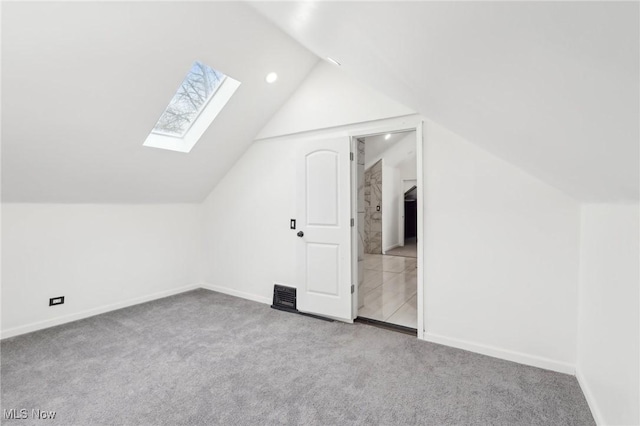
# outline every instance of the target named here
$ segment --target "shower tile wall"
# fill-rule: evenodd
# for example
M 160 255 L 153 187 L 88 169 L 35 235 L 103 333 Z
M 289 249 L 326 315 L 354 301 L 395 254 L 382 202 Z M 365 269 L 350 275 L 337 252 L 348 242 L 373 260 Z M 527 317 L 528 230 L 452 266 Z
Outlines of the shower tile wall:
M 364 305 L 364 296 L 365 292 L 363 287 L 364 279 L 364 251 L 365 239 L 364 235 L 365 217 L 365 200 L 364 191 L 365 179 L 364 177 L 365 173 L 364 169 L 365 157 L 365 142 L 363 138 L 359 138 L 357 141 L 357 176 L 358 188 L 357 192 L 358 238 L 358 308 L 362 308 Z
M 372 254 L 382 254 L 382 215 L 381 211 L 382 205 L 382 162 L 380 160 L 364 172 L 365 178 L 364 193 L 365 215 L 364 226 L 364 247 L 365 253 Z

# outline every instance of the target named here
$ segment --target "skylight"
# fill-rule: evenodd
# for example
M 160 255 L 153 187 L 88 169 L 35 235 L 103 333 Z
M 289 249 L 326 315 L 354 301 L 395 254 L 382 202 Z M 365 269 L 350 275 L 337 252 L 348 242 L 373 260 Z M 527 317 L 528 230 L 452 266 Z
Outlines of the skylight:
M 202 110 L 213 96 L 218 88 L 226 77 L 225 75 L 220 72 L 197 61 L 196 60 L 178 90 L 154 127 L 153 132 L 155 133 L 181 137 L 189 130 L 192 124 L 197 118 Z
M 239 82 L 212 68 L 198 61 L 195 61 L 173 97 L 143 145 L 183 152 L 189 152 L 225 105 L 239 86 Z

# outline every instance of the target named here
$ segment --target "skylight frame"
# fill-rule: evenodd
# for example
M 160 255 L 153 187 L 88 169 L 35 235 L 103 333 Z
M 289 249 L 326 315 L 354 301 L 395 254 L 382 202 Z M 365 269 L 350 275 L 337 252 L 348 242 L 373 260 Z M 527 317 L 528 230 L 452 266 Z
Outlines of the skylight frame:
M 157 131 L 155 128 L 160 119 L 156 123 L 143 144 L 144 146 L 188 153 L 199 140 L 239 87 L 241 83 L 228 75 L 211 67 L 208 67 L 225 76 L 201 109 L 182 136 L 167 132 Z M 189 69 L 189 71 L 178 87 L 169 104 L 163 112 L 167 111 L 178 92 L 189 75 L 196 62 L 200 62 L 203 66 L 209 66 L 204 63 L 196 60 Z

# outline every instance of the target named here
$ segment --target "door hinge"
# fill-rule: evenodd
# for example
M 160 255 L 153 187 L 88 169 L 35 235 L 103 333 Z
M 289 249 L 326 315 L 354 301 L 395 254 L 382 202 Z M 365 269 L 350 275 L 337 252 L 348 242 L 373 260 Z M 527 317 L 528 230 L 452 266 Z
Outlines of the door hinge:
M 355 219 L 353 218 L 351 218 L 350 222 L 350 226 L 353 227 L 355 226 Z
M 354 294 L 355 290 L 355 285 L 351 285 L 351 294 Z
M 354 153 L 352 152 L 350 152 L 350 160 L 353 161 L 354 161 Z

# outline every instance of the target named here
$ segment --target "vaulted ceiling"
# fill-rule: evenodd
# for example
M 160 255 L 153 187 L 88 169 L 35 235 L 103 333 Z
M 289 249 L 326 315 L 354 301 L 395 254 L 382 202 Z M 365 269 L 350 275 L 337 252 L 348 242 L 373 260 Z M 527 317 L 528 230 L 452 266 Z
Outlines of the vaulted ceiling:
M 37 202 L 107 202 L 128 203 L 201 202 L 251 143 L 258 132 L 316 64 L 319 59 L 270 23 L 247 4 L 235 2 L 86 2 L 34 3 L 2 2 L 2 201 Z M 211 126 L 189 154 L 144 147 L 143 143 L 195 60 L 205 63 L 240 81 L 241 86 Z M 265 75 L 272 71 L 278 72 L 279 80 L 272 85 L 265 83 Z
M 319 59 L 330 56 L 340 61 L 344 72 L 580 200 L 608 202 L 639 200 L 639 52 L 638 3 L 586 2 L 255 2 L 147 2 L 2 2 L 2 201 L 39 202 L 200 202 L 236 162 L 268 120 L 290 96 Z M 199 60 L 243 82 L 241 87 L 189 155 L 141 146 L 194 60 Z M 272 70 L 280 76 L 272 86 L 263 79 Z
M 402 163 L 410 159 L 416 162 L 415 143 L 415 131 L 401 132 L 390 134 L 388 140 L 385 134 L 365 137 L 365 166 L 369 167 L 373 162 L 377 162 L 380 158 L 384 157 L 386 166 L 397 167 Z
M 585 201 L 608 202 L 639 200 L 639 6 L 638 2 L 340 2 L 305 1 L 301 2 L 253 2 L 253 6 L 273 22 L 320 57 L 331 57 L 342 63 L 342 69 L 374 88 L 578 199 Z

